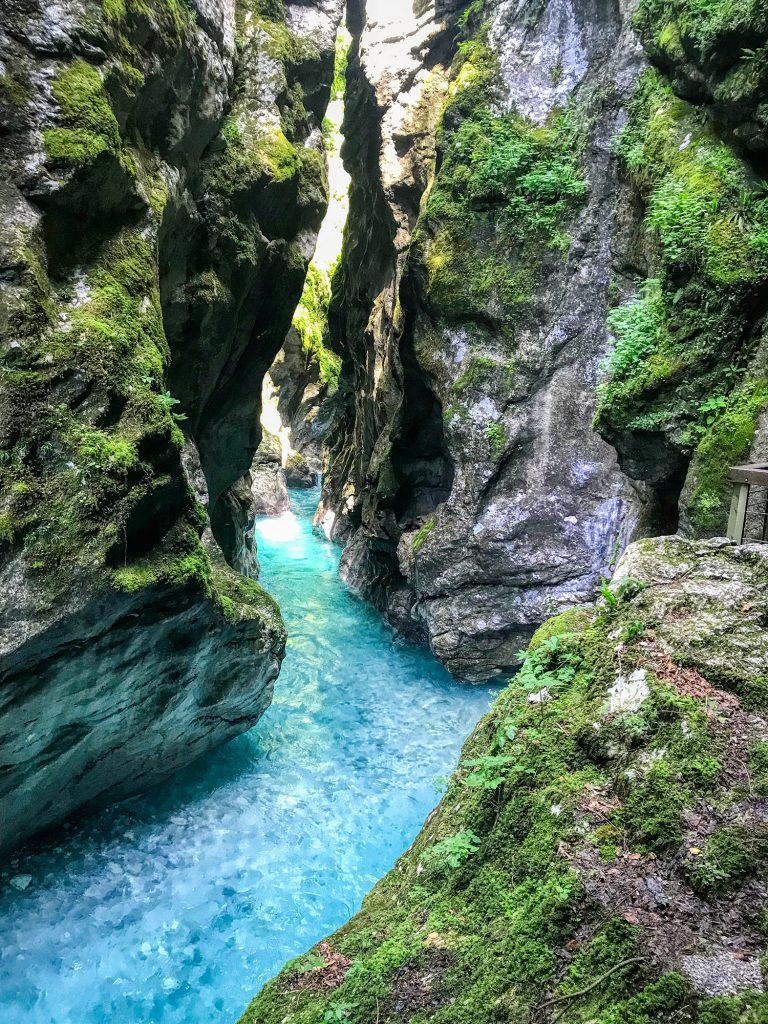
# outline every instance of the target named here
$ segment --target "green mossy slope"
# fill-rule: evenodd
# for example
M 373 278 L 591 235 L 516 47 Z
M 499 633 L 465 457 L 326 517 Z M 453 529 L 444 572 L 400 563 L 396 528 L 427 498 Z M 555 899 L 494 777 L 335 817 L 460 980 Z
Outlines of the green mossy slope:
M 747 598 L 766 573 L 765 559 L 649 541 L 631 557 L 645 579 L 625 578 L 606 593 L 596 611 L 576 610 L 547 623 L 533 639 L 524 666 L 470 738 L 444 798 L 409 851 L 367 897 L 361 912 L 312 957 L 295 960 L 251 1003 L 240 1024 L 400 1024 L 494 1024 L 562 1021 L 568 1024 L 646 1024 L 674 1020 L 710 1024 L 753 1024 L 768 1019 L 768 997 L 752 991 L 714 999 L 696 989 L 684 973 L 686 956 L 735 949 L 754 970 L 762 950 L 768 838 L 754 784 L 761 775 L 768 703 L 743 659 L 768 653 L 767 635 L 753 618 L 748 643 L 739 637 L 726 690 L 716 689 L 695 666 L 712 669 L 706 651 L 717 639 L 714 612 L 725 596 L 712 597 L 710 574 L 717 565 Z M 673 650 L 680 613 L 675 603 L 685 579 L 688 649 Z
M 423 293 L 434 316 L 449 322 L 475 319 L 497 323 L 507 333 L 526 322 L 535 287 L 540 284 L 548 264 L 569 249 L 570 240 L 564 228 L 585 197 L 586 187 L 578 164 L 586 139 L 582 117 L 573 110 L 555 110 L 545 124 L 537 124 L 514 112 L 499 114 L 503 93 L 497 57 L 487 44 L 487 28 L 476 25 L 479 11 L 467 20 L 464 31 L 469 37 L 460 44 L 438 135 L 439 169 L 414 236 L 414 272 L 425 275 Z

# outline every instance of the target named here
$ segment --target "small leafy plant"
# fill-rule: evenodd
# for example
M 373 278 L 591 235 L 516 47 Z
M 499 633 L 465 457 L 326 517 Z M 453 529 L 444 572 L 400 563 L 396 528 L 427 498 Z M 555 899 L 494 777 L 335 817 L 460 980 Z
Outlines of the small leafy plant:
M 296 968 L 298 973 L 306 973 L 323 968 L 327 965 L 324 958 L 312 952 L 308 952 L 301 960 Z
M 447 837 L 437 843 L 424 853 L 424 858 L 442 863 L 453 869 L 460 867 L 475 853 L 479 850 L 481 841 L 477 835 L 470 830 L 465 830 L 452 836 Z
M 175 407 L 180 404 L 179 400 L 173 397 L 170 392 L 166 392 L 158 396 L 158 401 L 163 408 L 169 411 L 176 422 L 184 422 L 188 417 L 182 413 L 178 413 L 173 411 Z
M 648 587 L 646 582 L 629 577 L 622 579 L 615 588 L 603 577 L 599 589 L 607 610 L 611 614 L 615 612 L 619 604 L 632 599 Z
M 354 1007 L 352 1004 L 339 1002 L 332 1002 L 326 1010 L 323 1019 L 323 1024 L 346 1024 Z

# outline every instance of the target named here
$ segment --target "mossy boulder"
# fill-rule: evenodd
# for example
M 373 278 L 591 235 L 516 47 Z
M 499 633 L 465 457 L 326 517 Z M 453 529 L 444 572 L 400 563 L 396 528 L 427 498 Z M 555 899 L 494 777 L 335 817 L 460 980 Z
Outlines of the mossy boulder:
M 760 614 L 730 642 L 718 628 L 758 598 L 768 555 L 678 541 L 633 545 L 597 607 L 553 619 L 534 636 L 522 668 L 469 739 L 442 801 L 408 851 L 367 896 L 359 913 L 321 946 L 308 975 L 299 959 L 288 964 L 245 1011 L 241 1024 L 312 1024 L 337 1019 L 354 1024 L 544 1022 L 642 1024 L 680 1019 L 699 1023 L 763 1021 L 768 1010 L 759 964 L 765 950 L 766 836 L 762 805 L 746 769 L 750 749 L 766 735 L 768 708 L 743 705 L 733 690 L 748 691 L 674 651 L 681 600 L 686 599 L 689 650 L 725 645 L 743 668 L 768 658 L 768 634 Z M 341 975 L 334 964 L 342 957 L 348 966 Z

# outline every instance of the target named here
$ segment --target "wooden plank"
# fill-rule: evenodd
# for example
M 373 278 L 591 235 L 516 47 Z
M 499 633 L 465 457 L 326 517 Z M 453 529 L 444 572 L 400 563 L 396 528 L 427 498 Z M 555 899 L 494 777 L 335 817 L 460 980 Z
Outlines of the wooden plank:
M 764 486 L 768 486 L 768 465 L 762 464 L 763 465 L 745 465 L 732 467 L 729 473 L 729 481 L 736 483 L 740 483 L 755 484 Z
M 746 482 L 737 482 L 733 493 L 728 528 L 728 538 L 738 544 L 743 543 L 750 489 L 750 484 Z

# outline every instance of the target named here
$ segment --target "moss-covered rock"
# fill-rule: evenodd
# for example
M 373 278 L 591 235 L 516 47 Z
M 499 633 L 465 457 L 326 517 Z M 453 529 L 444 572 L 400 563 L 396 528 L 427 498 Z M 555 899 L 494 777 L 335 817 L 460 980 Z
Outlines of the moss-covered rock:
M 616 145 L 629 178 L 645 204 L 644 230 L 648 233 L 652 275 L 635 298 L 613 310 L 609 318 L 617 342 L 605 367 L 609 378 L 600 385 L 596 427 L 617 446 L 625 469 L 634 477 L 674 488 L 693 457 L 695 478 L 686 492 L 686 523 L 698 534 L 722 533 L 727 515 L 727 468 L 747 456 L 759 414 L 766 402 L 764 379 L 747 374 L 760 342 L 759 324 L 768 272 L 768 209 L 761 181 L 733 147 L 719 137 L 702 109 L 678 98 L 662 75 L 651 69 L 644 74 L 630 109 L 630 118 Z
M 289 30 L 283 7 L 266 12 L 232 4 L 108 0 L 36 10 L 9 8 L 0 47 L 4 75 L 0 95 L 0 278 L 0 580 L 0 704 L 4 725 L 0 754 L 6 773 L 1 800 L 2 850 L 82 806 L 98 805 L 146 787 L 214 745 L 250 727 L 266 709 L 286 640 L 278 610 L 254 581 L 241 579 L 224 561 L 211 533 L 207 509 L 234 565 L 248 532 L 237 502 L 218 501 L 248 468 L 257 443 L 260 382 L 291 321 L 327 196 L 319 125 L 330 93 L 340 4 L 308 5 L 304 35 Z
M 757 964 L 766 944 L 759 917 L 766 900 L 764 827 L 760 802 L 741 767 L 752 737 L 765 733 L 765 714 L 747 714 L 733 695 L 674 655 L 664 626 L 679 595 L 680 579 L 703 600 L 690 600 L 686 629 L 692 648 L 721 643 L 716 614 L 728 618 L 735 597 L 749 605 L 756 595 L 755 576 L 765 571 L 767 555 L 754 552 L 757 565 L 728 549 L 677 542 L 671 547 L 647 542 L 631 551 L 597 609 L 556 618 L 535 635 L 523 667 L 469 740 L 444 798 L 406 854 L 365 899 L 361 912 L 323 945 L 350 962 L 342 981 L 317 962 L 308 976 L 299 960 L 289 963 L 245 1011 L 242 1024 L 315 1024 L 336 1019 L 356 1024 L 435 1021 L 444 1024 L 550 1021 L 648 1024 L 676 1019 L 700 1022 L 762 1020 L 768 1009 Z M 768 633 L 758 627 L 731 642 L 747 663 L 768 656 Z

